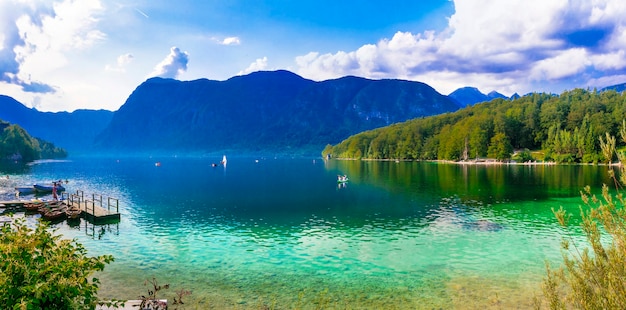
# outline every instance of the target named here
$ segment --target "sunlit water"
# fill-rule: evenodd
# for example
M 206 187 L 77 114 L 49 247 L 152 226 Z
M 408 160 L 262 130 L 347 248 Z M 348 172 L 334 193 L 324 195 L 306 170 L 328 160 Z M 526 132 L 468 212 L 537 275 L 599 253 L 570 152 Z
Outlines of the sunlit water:
M 143 281 L 155 277 L 161 284 L 170 283 L 171 289 L 161 293 L 163 298 L 173 299 L 176 289 L 192 290 L 186 304 L 199 308 L 313 308 L 320 305 L 326 308 L 492 308 L 532 307 L 533 296 L 539 294 L 546 260 L 559 264 L 562 230 L 557 224 L 551 209 L 562 206 L 576 214 L 580 203 L 579 190 L 586 185 L 598 186 L 609 181 L 604 167 L 578 166 L 471 166 L 410 162 L 324 161 L 320 159 L 229 158 L 227 167 L 211 167 L 219 158 L 77 158 L 66 161 L 50 161 L 24 167 L 9 164 L 1 168 L 0 195 L 2 199 L 13 199 L 13 187 L 63 179 L 69 192 L 99 193 L 120 199 L 120 223 L 97 226 L 84 221 L 73 225 L 63 222 L 55 225 L 58 232 L 85 245 L 90 255 L 112 254 L 116 260 L 100 273 L 102 298 L 136 299 L 148 291 Z M 351 180 L 346 184 L 337 184 L 337 174 L 346 174 Z

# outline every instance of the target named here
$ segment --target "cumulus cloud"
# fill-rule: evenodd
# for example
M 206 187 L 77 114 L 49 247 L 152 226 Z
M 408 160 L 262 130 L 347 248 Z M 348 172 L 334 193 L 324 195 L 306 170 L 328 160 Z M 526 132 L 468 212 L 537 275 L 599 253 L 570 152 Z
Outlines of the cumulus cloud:
M 239 45 L 241 42 L 239 38 L 237 37 L 228 37 L 220 41 L 220 44 L 225 45 Z
M 126 66 L 131 63 L 134 57 L 132 54 L 128 53 L 118 56 L 117 60 L 115 65 L 106 65 L 105 68 L 106 71 L 115 72 L 125 72 L 126 70 Z
M 578 78 L 584 72 L 590 80 L 600 74 L 622 76 L 626 74 L 626 18 L 626 3 L 620 0 L 576 1 L 512 0 L 502 1 L 480 0 L 454 0 L 455 12 L 450 18 L 447 28 L 440 32 L 426 31 L 421 33 L 399 32 L 374 44 L 367 44 L 353 51 L 340 51 L 332 53 L 313 52 L 296 57 L 297 72 L 305 77 L 318 80 L 350 75 L 355 75 L 373 78 L 401 78 L 424 81 L 445 92 L 451 92 L 457 87 L 470 85 L 485 89 L 495 89 L 510 93 L 536 90 L 537 86 L 545 87 L 562 85 L 562 80 Z
M 537 61 L 531 69 L 530 78 L 538 81 L 545 80 L 556 80 L 569 77 L 585 71 L 586 67 L 591 64 L 587 52 L 582 48 L 575 48 L 562 51 L 553 57 L 547 58 Z
M 8 0 L 0 2 L 0 82 L 18 85 L 26 92 L 47 93 L 54 92 L 55 88 L 45 83 L 34 80 L 41 75 L 66 65 L 69 61 L 64 55 L 69 51 L 87 48 L 104 38 L 104 34 L 95 28 L 98 12 L 102 9 L 99 0 L 48 2 L 41 2 L 36 5 L 27 1 Z
M 38 10 L 32 7 L 19 3 L 11 1 L 0 2 L 0 81 L 21 86 L 24 91 L 31 92 L 39 90 L 46 92 L 54 91 L 52 87 L 46 87 L 41 83 L 35 83 L 23 80 L 19 76 L 21 64 L 24 60 L 22 55 L 18 56 L 15 49 L 26 46 L 25 35 L 21 33 L 16 20 L 27 18 L 41 26 L 41 20 L 40 16 L 45 16 L 51 14 L 51 8 L 43 9 Z
M 156 66 L 150 76 L 156 77 L 169 78 L 176 78 L 187 70 L 187 65 L 189 60 L 189 56 L 187 52 L 183 52 L 177 47 L 172 47 L 169 54 L 158 64 Z
M 266 69 L 268 60 L 266 56 L 262 58 L 256 59 L 255 62 L 251 63 L 248 68 L 245 69 L 239 72 L 238 75 L 243 75 L 258 71 L 261 71 Z

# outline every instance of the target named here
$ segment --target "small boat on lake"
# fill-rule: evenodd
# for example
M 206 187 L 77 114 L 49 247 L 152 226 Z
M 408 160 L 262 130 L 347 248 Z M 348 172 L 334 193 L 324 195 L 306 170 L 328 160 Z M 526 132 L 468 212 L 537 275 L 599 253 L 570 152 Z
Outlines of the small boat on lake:
M 32 201 L 34 202 L 29 202 L 24 204 L 24 208 L 28 211 L 37 211 L 46 204 L 43 203 L 45 202 L 37 201 Z
M 43 213 L 42 214 L 42 218 L 49 221 L 61 220 L 65 218 L 66 217 L 66 213 L 64 211 L 56 209 L 57 210 L 49 210 Z
M 53 186 L 44 185 L 40 184 L 36 184 L 33 186 L 36 192 L 41 193 L 49 193 L 53 191 Z M 65 191 L 65 189 L 61 184 L 57 184 L 56 189 L 57 187 L 57 192 L 61 192 Z
M 349 181 L 349 178 L 345 175 L 341 176 L 343 175 L 338 175 L 337 183 L 345 183 Z
M 68 207 L 65 211 L 66 215 L 68 219 L 77 219 L 81 216 L 82 212 L 82 211 L 80 208 L 76 207 Z
M 227 160 L 225 155 L 224 155 L 222 160 L 221 160 L 219 164 L 213 163 L 211 165 L 212 167 L 216 167 L 220 165 L 224 166 L 225 167 L 227 163 Z
M 23 187 L 15 187 L 16 192 L 21 195 L 25 195 L 32 194 L 35 192 L 35 188 L 32 186 L 25 186 Z
M 51 221 L 61 220 L 66 218 L 66 211 L 68 207 L 64 202 L 56 201 L 48 202 L 43 204 L 43 206 L 38 209 L 39 212 L 42 216 L 42 218 Z

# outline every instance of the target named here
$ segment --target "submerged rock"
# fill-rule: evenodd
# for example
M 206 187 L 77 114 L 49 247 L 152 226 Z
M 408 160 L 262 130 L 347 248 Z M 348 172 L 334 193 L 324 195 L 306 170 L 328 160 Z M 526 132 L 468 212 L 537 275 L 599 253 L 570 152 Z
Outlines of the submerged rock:
M 498 223 L 483 219 L 479 220 L 463 223 L 463 227 L 466 229 L 470 230 L 483 231 L 500 231 L 504 229 L 504 226 Z

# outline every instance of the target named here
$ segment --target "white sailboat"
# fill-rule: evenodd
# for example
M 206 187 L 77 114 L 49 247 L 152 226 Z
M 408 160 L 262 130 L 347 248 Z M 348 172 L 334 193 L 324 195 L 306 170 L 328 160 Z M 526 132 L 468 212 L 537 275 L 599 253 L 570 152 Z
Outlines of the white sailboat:
M 226 166 L 227 162 L 227 159 L 225 155 L 223 155 L 223 160 L 222 158 L 221 164 L 224 166 Z

